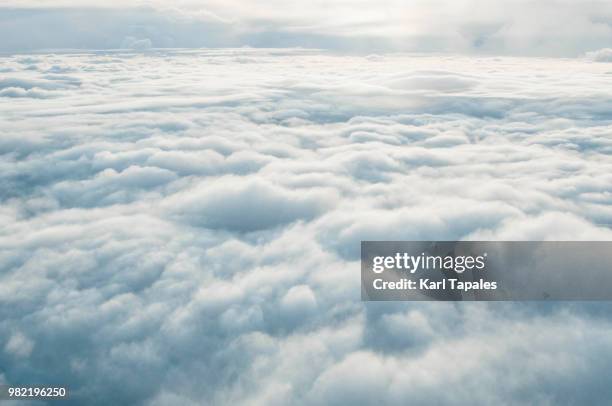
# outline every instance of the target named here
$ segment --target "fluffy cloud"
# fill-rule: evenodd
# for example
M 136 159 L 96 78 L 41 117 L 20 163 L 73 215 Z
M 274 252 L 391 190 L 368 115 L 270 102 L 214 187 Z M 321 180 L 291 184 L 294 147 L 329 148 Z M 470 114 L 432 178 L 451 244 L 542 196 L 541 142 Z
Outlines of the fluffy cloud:
M 6 343 L 5 352 L 18 358 L 28 357 L 31 353 L 35 344 L 33 343 L 29 338 L 18 332 L 12 335 Z
M 378 404 L 434 403 L 445 404 L 604 404 L 608 401 L 612 328 L 607 304 L 464 304 L 360 303 L 358 245 L 361 239 L 478 239 L 609 240 L 612 236 L 611 102 L 609 65 L 576 59 L 440 57 L 396 54 L 359 57 L 299 50 L 256 50 L 247 48 L 200 51 L 97 52 L 2 56 L 1 91 L 47 91 L 49 98 L 0 96 L 0 222 L 0 380 L 16 384 L 32 381 L 67 384 L 77 402 L 89 404 Z
M 256 179 L 241 179 L 222 177 L 209 184 L 186 190 L 173 196 L 167 203 L 172 211 L 186 217 L 185 221 L 191 224 L 198 224 L 211 229 L 227 229 L 233 231 L 254 231 L 268 228 L 292 222 L 299 219 L 309 220 L 330 208 L 335 200 L 335 194 L 333 190 L 326 192 L 311 189 L 307 191 L 289 191 Z

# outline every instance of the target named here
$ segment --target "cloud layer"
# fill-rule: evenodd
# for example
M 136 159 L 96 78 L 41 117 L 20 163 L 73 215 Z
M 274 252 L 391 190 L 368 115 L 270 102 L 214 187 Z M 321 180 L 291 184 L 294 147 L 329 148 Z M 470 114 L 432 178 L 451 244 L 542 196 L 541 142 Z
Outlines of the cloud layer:
M 393 54 L 356 57 L 295 50 L 226 49 L 205 51 L 62 53 L 1 57 L 0 129 L 0 380 L 10 383 L 69 384 L 73 398 L 84 404 L 407 404 L 605 404 L 612 395 L 607 381 L 612 363 L 612 326 L 607 305 L 530 304 L 454 304 L 366 303 L 359 302 L 359 242 L 363 239 L 397 239 L 608 240 L 612 238 L 611 65 L 591 60 L 443 57 Z

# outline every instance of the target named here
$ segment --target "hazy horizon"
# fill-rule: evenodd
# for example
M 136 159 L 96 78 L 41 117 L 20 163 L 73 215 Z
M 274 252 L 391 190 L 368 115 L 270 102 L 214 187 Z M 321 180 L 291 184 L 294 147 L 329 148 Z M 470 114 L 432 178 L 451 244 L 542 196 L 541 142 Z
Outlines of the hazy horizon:
M 177 48 L 206 47 L 300 47 L 371 53 L 400 51 L 532 56 L 576 56 L 612 46 L 612 4 L 604 1 L 551 0 L 513 0 L 504 2 L 502 7 L 485 0 L 386 2 L 382 4 L 373 0 L 341 0 L 310 2 L 306 5 L 296 0 L 259 2 L 245 0 L 239 1 L 194 0 L 108 1 L 101 4 L 97 1 L 51 1 L 22 0 L 4 2 L 0 7 L 0 52 L 20 52 L 39 49 L 107 49 L 139 47 Z

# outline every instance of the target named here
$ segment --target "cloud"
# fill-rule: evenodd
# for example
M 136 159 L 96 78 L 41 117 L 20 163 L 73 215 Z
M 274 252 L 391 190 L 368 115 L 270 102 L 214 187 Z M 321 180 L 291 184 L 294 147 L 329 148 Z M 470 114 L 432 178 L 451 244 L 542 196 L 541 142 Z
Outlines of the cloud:
M 1 12 L 5 17 L 0 22 L 0 34 L 7 39 L 0 49 L 15 51 L 50 48 L 105 49 L 143 47 L 229 47 L 236 46 L 281 47 L 296 46 L 310 48 L 338 49 L 365 52 L 404 51 L 571 56 L 578 56 L 589 50 L 608 46 L 612 37 L 612 9 L 607 2 L 568 0 L 509 0 L 502 7 L 483 0 L 438 0 L 403 2 L 387 1 L 382 4 L 374 0 L 315 0 L 306 5 L 299 1 L 268 1 L 265 5 L 247 0 L 224 2 L 213 0 L 157 0 L 107 1 L 102 5 L 94 0 L 26 1 L 4 1 Z M 9 34 L 15 32 L 22 34 L 9 39 Z M 55 27 L 51 34 L 47 27 Z
M 585 355 L 593 361 L 596 355 L 586 355 L 579 345 L 580 333 L 560 332 L 558 323 L 564 320 L 583 326 L 584 320 L 578 321 L 571 316 L 533 317 L 527 325 L 524 321 L 499 319 L 487 310 L 477 312 L 479 317 L 489 320 L 497 331 L 489 330 L 463 335 L 454 335 L 443 340 L 435 339 L 422 352 L 415 354 L 400 352 L 391 356 L 368 351 L 353 352 L 330 367 L 315 380 L 311 391 L 312 403 L 343 404 L 350 402 L 357 404 L 374 404 L 380 402 L 399 405 L 404 402 L 452 404 L 487 404 L 491 402 L 510 402 L 514 404 L 529 404 L 535 400 L 541 404 L 593 402 L 597 404 L 604 404 L 600 397 L 609 391 L 600 386 L 602 381 L 597 379 L 580 383 L 580 391 L 569 391 L 557 386 L 559 382 L 571 382 L 576 371 L 587 369 L 582 363 Z M 512 378 L 508 380 L 507 369 L 522 363 L 526 346 L 528 354 L 536 348 L 540 356 L 531 360 L 529 369 L 522 376 L 511 374 Z M 610 327 L 606 324 L 595 328 L 600 330 L 594 336 L 598 346 L 608 347 L 609 342 L 600 335 Z M 507 383 L 493 392 L 487 386 L 500 379 Z M 603 363 L 595 361 L 588 370 L 603 368 Z M 556 351 L 559 347 L 571 348 L 560 357 Z M 524 336 L 534 337 L 530 340 L 523 340 Z M 554 350 L 548 346 L 553 342 L 555 346 Z M 529 395 L 518 395 L 525 390 Z M 487 374 L 477 373 L 487 369 Z
M 9 77 L 0 79 L 0 97 L 21 98 L 36 98 L 41 99 L 53 97 L 60 95 L 55 91 L 77 87 L 80 83 L 69 78 L 60 76 L 45 76 L 44 78 L 32 80 L 32 79 L 13 78 Z
M 441 404 L 605 404 L 609 398 L 610 311 L 606 303 L 554 303 L 524 304 L 364 303 L 359 300 L 359 242 L 364 239 L 478 239 L 609 240 L 612 236 L 609 66 L 583 58 L 570 59 L 382 54 L 366 57 L 293 49 L 243 49 L 60 52 L 4 57 L 3 90 L 45 91 L 54 97 L 13 99 L 0 105 L 0 304 L 0 379 L 11 384 L 36 381 L 68 385 L 76 402 L 90 404 L 266 404 L 397 404 L 434 402 Z
M 18 358 L 27 358 L 31 353 L 34 347 L 34 343 L 30 339 L 19 332 L 17 332 L 11 335 L 5 346 L 5 352 L 10 354 Z
M 587 58 L 591 59 L 596 62 L 612 62 L 612 49 L 610 48 L 603 48 L 601 49 L 596 51 L 588 52 L 586 54 Z
M 18 87 L 4 87 L 0 92 L 0 97 L 21 98 L 39 98 L 41 99 L 49 97 L 49 93 L 42 90 L 30 89 L 25 89 Z
M 146 50 L 150 49 L 153 45 L 151 40 L 147 38 L 143 39 L 139 39 L 129 36 L 122 41 L 120 48 L 123 49 Z
M 333 206 L 336 195 L 333 191 L 317 190 L 311 190 L 307 192 L 297 192 L 283 189 L 257 179 L 245 179 L 224 177 L 175 195 L 167 203 L 168 207 L 175 213 L 184 217 L 189 224 L 201 225 L 208 228 L 245 232 L 265 229 L 292 222 L 300 219 L 309 220 Z

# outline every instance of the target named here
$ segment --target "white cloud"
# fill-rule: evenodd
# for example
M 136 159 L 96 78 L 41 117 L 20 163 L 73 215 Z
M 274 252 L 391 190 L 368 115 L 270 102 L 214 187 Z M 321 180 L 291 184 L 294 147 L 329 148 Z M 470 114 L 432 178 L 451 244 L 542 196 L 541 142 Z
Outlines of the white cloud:
M 386 54 L 364 57 L 295 50 L 245 49 L 182 51 L 63 53 L 3 57 L 3 89 L 44 90 L 54 97 L 12 99 L 0 104 L 0 270 L 0 363 L 5 381 L 17 384 L 32 376 L 68 383 L 76 400 L 86 403 L 145 404 L 201 403 L 206 398 L 213 404 L 289 404 L 366 402 L 381 393 L 387 403 L 432 400 L 444 404 L 536 403 L 601 404 L 609 399 L 610 316 L 606 304 L 550 304 L 462 305 L 359 302 L 359 240 L 364 239 L 610 239 L 612 177 L 609 66 L 584 59 L 484 58 Z
M 20 332 L 15 332 L 17 333 L 12 334 L 9 339 L 6 343 L 4 350 L 8 353 L 18 358 L 25 358 L 29 357 L 32 352 L 34 348 L 34 342 Z
M 180 216 L 189 224 L 202 226 L 213 229 L 224 229 L 241 232 L 254 231 L 274 227 L 295 221 L 300 219 L 309 220 L 332 207 L 336 199 L 336 195 L 333 190 L 321 190 L 295 191 L 285 190 L 267 182 L 262 181 L 256 178 L 242 178 L 222 177 L 215 180 L 174 195 L 166 202 L 168 209 Z
M 587 52 L 586 54 L 587 58 L 589 58 L 596 62 L 612 62 L 612 48 L 603 48 L 596 51 Z

